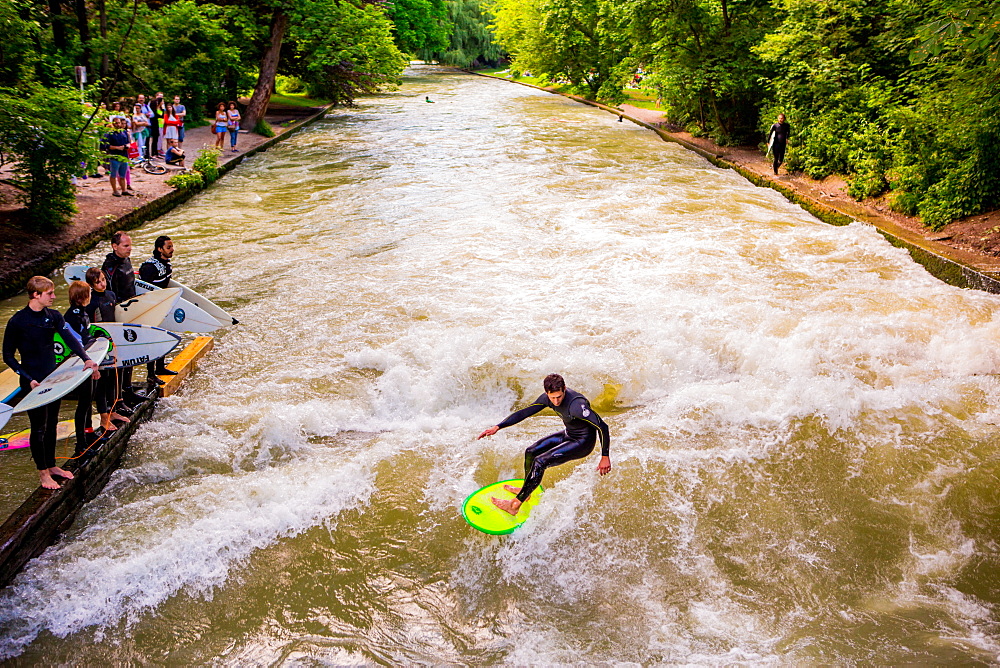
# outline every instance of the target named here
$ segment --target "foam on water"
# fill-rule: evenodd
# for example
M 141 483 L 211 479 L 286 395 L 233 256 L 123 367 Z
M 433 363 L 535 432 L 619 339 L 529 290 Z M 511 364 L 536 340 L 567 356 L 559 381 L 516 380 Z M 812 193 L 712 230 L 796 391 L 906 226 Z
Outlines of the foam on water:
M 545 95 L 462 77 L 408 83 L 416 93 L 366 101 L 266 153 L 134 238 L 141 248 L 162 232 L 178 240 L 177 271 L 182 280 L 233 310 L 241 325 L 221 334 L 199 373 L 140 430 L 127 463 L 61 542 L 35 561 L 0 598 L 4 656 L 54 650 L 53 635 L 110 659 L 122 657 L 93 643 L 93 629 L 143 655 L 176 651 L 146 639 L 193 599 L 211 615 L 223 598 L 247 596 L 242 627 L 269 629 L 252 634 L 219 628 L 193 645 L 187 661 L 241 664 L 300 660 L 507 663 L 594 662 L 768 664 L 997 657 L 995 599 L 954 583 L 982 553 L 981 531 L 963 510 L 966 475 L 996 470 L 988 448 L 997 421 L 998 299 L 940 284 L 868 226 L 828 227 L 772 192 L 593 110 Z M 560 426 L 553 417 L 538 417 L 479 442 L 475 435 L 539 394 L 541 377 L 555 370 L 591 398 L 615 387 L 602 411 L 612 428 L 614 472 L 601 480 L 594 458 L 547 473 L 545 499 L 522 529 L 504 540 L 472 533 L 458 518 L 463 498 L 491 480 L 520 475 L 522 447 Z M 287 551 L 310 564 L 312 580 L 287 590 L 308 600 L 303 609 L 264 593 L 273 574 L 255 556 Z M 422 95 L 460 91 L 462 95 L 421 107 Z M 272 577 L 296 582 L 296 570 L 281 562 Z

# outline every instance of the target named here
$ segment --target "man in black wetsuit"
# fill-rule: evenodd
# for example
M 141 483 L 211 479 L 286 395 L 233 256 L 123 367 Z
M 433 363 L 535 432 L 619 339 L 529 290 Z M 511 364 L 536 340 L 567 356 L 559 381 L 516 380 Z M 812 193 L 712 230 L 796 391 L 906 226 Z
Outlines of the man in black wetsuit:
M 515 516 L 522 504 L 541 483 L 545 469 L 569 461 L 586 457 L 593 451 L 598 434 L 601 440 L 601 457 L 597 470 L 603 476 L 612 470 L 609 456 L 610 438 L 608 425 L 591 408 L 587 399 L 582 394 L 566 388 L 564 380 L 559 374 L 551 374 L 543 380 L 544 394 L 527 407 L 513 413 L 500 423 L 485 430 L 479 435 L 477 440 L 494 434 L 501 429 L 515 424 L 550 407 L 562 418 L 566 429 L 541 439 L 525 450 L 525 484 L 519 489 L 506 486 L 507 490 L 516 494 L 516 498 L 509 500 L 491 499 L 496 506 Z
M 122 231 L 116 231 L 111 238 L 112 252 L 107 255 L 102 266 L 102 270 L 106 277 L 107 289 L 114 293 L 119 303 L 132 299 L 136 296 L 134 271 L 130 259 L 132 244 L 130 236 Z M 126 406 L 135 407 L 147 399 L 135 393 L 132 384 L 132 366 L 121 369 L 122 399 Z
M 768 136 L 768 140 L 773 156 L 773 170 L 775 175 L 777 175 L 779 166 L 783 163 L 790 133 L 790 126 L 786 121 L 785 113 L 778 114 L 777 122 L 771 126 Z M 771 140 L 773 134 L 773 143 Z
M 155 240 L 153 255 L 140 265 L 139 278 L 143 281 L 162 289 L 167 288 L 172 278 L 172 272 L 171 259 L 174 252 L 174 244 L 169 236 L 160 236 Z M 177 372 L 167 369 L 163 357 L 147 364 L 147 376 L 159 384 L 163 383 L 156 377 L 160 375 L 176 375 Z
M 19 376 L 21 391 L 26 395 L 57 368 L 54 345 L 54 334 L 59 332 L 70 349 L 84 360 L 86 368 L 92 369 L 94 379 L 99 378 L 98 366 L 88 356 L 81 343 L 74 335 L 61 314 L 51 307 L 54 301 L 54 284 L 47 277 L 36 276 L 27 281 L 28 305 L 11 317 L 4 332 L 2 348 L 2 360 Z M 73 474 L 57 466 L 55 460 L 56 436 L 60 402 L 58 400 L 28 411 L 30 430 L 29 444 L 32 457 L 38 470 L 41 487 L 48 489 L 59 489 L 59 485 L 52 476 L 73 479 Z

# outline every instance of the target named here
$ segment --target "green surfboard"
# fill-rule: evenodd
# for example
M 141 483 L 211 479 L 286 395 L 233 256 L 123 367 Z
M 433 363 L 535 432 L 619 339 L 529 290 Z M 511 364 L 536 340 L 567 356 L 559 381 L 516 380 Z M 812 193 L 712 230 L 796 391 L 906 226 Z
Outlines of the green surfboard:
M 544 491 L 541 485 L 520 508 L 516 517 L 496 507 L 491 500 L 491 496 L 500 499 L 512 499 L 515 495 L 502 487 L 508 484 L 516 488 L 520 487 L 524 482 L 521 478 L 497 482 L 477 490 L 465 500 L 462 510 L 464 518 L 470 526 L 484 533 L 495 535 L 511 534 L 527 520 L 531 511 L 537 504 Z

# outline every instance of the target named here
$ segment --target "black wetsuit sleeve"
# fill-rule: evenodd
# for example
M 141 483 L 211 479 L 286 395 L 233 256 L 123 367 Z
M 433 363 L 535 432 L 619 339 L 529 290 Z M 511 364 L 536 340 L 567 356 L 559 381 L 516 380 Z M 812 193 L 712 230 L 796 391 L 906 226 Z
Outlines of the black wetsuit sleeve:
M 149 261 L 145 261 L 140 265 L 139 272 L 139 279 L 148 283 L 155 284 L 155 282 L 159 277 L 159 273 L 153 264 Z
M 527 407 L 514 412 L 496 426 L 501 429 L 511 426 L 544 410 L 546 405 L 539 400 L 538 400 Z
M 586 400 L 577 400 L 570 408 L 570 415 L 575 418 L 583 421 L 595 427 L 600 437 L 601 443 L 601 453 L 603 457 L 609 456 L 610 444 L 610 433 L 609 428 L 605 421 L 591 408 Z
M 2 348 L 2 358 L 5 364 L 12 370 L 19 375 L 29 380 L 35 380 L 22 368 L 15 355 L 18 345 L 17 341 L 18 329 L 9 322 L 4 333 Z

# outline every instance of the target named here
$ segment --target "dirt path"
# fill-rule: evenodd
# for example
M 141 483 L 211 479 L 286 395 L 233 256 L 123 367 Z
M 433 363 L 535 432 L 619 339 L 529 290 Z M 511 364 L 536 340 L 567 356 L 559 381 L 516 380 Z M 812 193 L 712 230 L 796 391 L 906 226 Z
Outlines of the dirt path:
M 775 178 L 771 165 L 756 147 L 721 147 L 706 139 L 693 137 L 690 133 L 664 131 L 664 116 L 661 112 L 623 104 L 619 107 L 628 115 L 661 129 L 671 136 L 696 146 L 749 170 L 761 178 L 776 182 L 797 192 L 834 207 L 857 219 L 871 222 L 898 236 L 919 238 L 924 246 L 937 253 L 990 275 L 1000 274 L 1000 210 L 955 221 L 936 233 L 924 226 L 919 219 L 899 214 L 890 209 L 884 198 L 875 198 L 858 202 L 848 194 L 848 183 L 836 175 L 817 181 L 800 173 L 788 174 L 784 168 L 779 169 L 779 175 Z
M 175 191 L 164 182 L 181 169 L 169 166 L 167 173 L 159 176 L 147 174 L 140 169 L 131 170 L 131 180 L 136 197 L 114 197 L 107 177 L 77 179 L 77 212 L 71 223 L 54 232 L 40 234 L 26 231 L 23 227 L 24 209 L 16 200 L 16 188 L 0 182 L 0 297 L 16 294 L 16 288 L 4 290 L 8 284 L 21 282 L 26 269 L 45 265 L 46 261 L 69 251 L 82 252 L 91 244 L 88 240 L 105 228 L 114 227 L 113 222 L 148 203 Z M 293 107 L 277 107 L 273 104 L 266 119 L 278 135 L 295 127 L 303 120 L 318 112 L 321 108 Z M 214 146 L 215 138 L 208 126 L 187 130 L 184 145 L 188 168 L 203 146 Z M 231 161 L 266 142 L 268 137 L 241 131 L 238 137 L 238 153 L 229 152 L 229 136 L 225 138 L 221 164 Z M 0 180 L 11 177 L 10 164 L 0 169 Z M 114 229 L 107 229 L 108 236 Z

